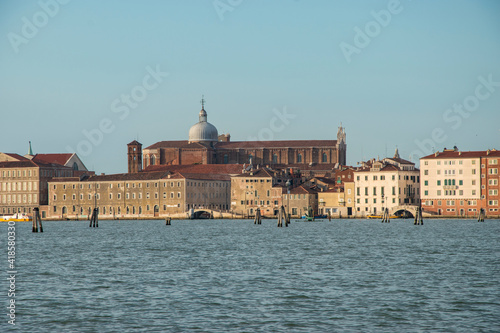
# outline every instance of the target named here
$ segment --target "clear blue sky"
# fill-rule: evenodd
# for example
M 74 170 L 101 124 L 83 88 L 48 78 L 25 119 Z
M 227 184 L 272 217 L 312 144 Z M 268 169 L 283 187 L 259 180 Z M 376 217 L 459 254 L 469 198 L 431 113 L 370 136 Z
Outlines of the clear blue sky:
M 295 139 L 335 139 L 340 121 L 346 127 L 348 164 L 355 165 L 359 160 L 393 154 L 396 145 L 403 158 L 416 158 L 431 150 L 456 145 L 462 150 L 500 149 L 500 1 L 423 0 L 417 1 L 401 0 L 398 6 L 389 1 L 222 0 L 186 1 L 74 1 L 54 7 L 55 0 L 34 1 L 1 1 L 0 7 L 0 101 L 2 137 L 0 151 L 26 154 L 30 139 L 35 153 L 67 152 L 68 146 L 77 151 L 88 168 L 107 173 L 126 172 L 126 144 L 137 138 L 145 146 L 164 140 L 185 140 L 191 125 L 197 122 L 201 96 L 205 94 L 208 119 L 222 133 L 230 133 L 234 141 L 252 138 Z M 120 99 L 134 91 L 139 102 L 128 108 Z M 294 115 L 293 119 L 273 122 L 276 110 Z M 169 74 L 155 81 L 148 77 L 148 68 Z M 467 103 L 468 111 L 453 110 L 453 105 Z M 101 138 L 94 132 L 100 125 L 106 131 Z M 94 133 L 93 143 L 83 134 Z M 142 88 L 145 76 L 148 90 Z M 373 11 L 379 13 L 378 24 Z

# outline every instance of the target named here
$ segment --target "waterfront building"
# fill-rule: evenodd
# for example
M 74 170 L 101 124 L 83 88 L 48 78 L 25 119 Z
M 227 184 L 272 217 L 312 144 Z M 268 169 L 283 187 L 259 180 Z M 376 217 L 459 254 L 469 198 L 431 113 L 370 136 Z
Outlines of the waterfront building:
M 311 210 L 312 214 L 316 215 L 318 211 L 318 191 L 315 189 L 305 185 L 301 185 L 291 189 L 288 193 L 283 193 L 283 205 L 285 209 L 285 212 L 291 214 L 291 218 L 300 218 L 305 215 Z
M 345 129 L 340 125 L 337 134 L 337 140 L 297 140 L 275 141 L 241 141 L 233 142 L 229 134 L 218 134 L 216 127 L 207 121 L 207 114 L 202 103 L 202 108 L 199 114 L 199 121 L 189 129 L 188 140 L 174 141 L 161 141 L 142 149 L 142 159 L 133 153 L 130 149 L 141 149 L 141 146 L 133 142 L 129 145 L 129 173 L 153 165 L 221 164 L 240 164 L 249 163 L 257 165 L 273 167 L 273 169 L 291 167 L 309 168 L 323 173 L 331 171 L 336 164 L 346 164 L 346 136 Z M 135 166 L 131 167 L 131 161 Z M 142 161 L 142 165 L 138 165 Z
M 250 166 L 241 174 L 231 177 L 231 210 L 236 213 L 248 216 L 253 216 L 257 208 L 260 208 L 262 216 L 273 216 L 277 214 L 282 204 L 282 196 L 287 190 L 287 186 L 290 188 L 300 183 L 300 174 L 294 174 L 293 171 L 285 172 L 281 170 L 274 170 L 267 168 L 262 168 L 256 169 Z
M 500 156 L 500 152 L 495 149 L 483 151 L 461 151 L 455 147 L 452 149 L 448 149 L 420 158 L 422 184 L 421 193 L 423 210 L 439 215 L 452 216 L 462 216 L 466 217 L 477 216 L 481 208 L 485 210 L 486 215 L 498 217 L 500 209 L 499 202 L 499 176 L 498 172 Z
M 28 153 L 23 156 L 13 153 L 0 153 L 0 214 L 7 214 L 22 213 L 31 214 L 34 207 L 40 207 L 43 218 L 47 216 L 46 206 L 48 203 L 48 182 L 55 177 L 65 178 L 72 177 L 81 177 L 93 174 L 93 172 L 89 172 L 76 153 L 33 154 L 30 141 Z
M 174 214 L 184 213 L 192 209 L 204 209 L 208 211 L 215 210 L 219 211 L 229 210 L 230 190 L 230 176 L 226 174 L 173 172 L 167 171 L 157 171 L 93 176 L 82 180 L 78 179 L 54 179 L 49 184 L 49 206 L 50 218 L 67 218 L 71 219 L 88 218 L 94 208 L 99 208 L 99 217 L 105 219 L 128 218 L 144 218 L 165 217 Z
M 48 201 L 47 187 L 48 181 L 55 177 L 74 177 L 74 169 L 57 164 L 48 164 L 36 162 L 25 158 L 17 161 L 0 162 L 0 214 L 6 215 L 17 213 L 24 213 L 28 214 L 32 213 L 33 208 L 38 207 L 43 205 L 47 205 Z
M 360 168 L 354 171 L 355 199 L 356 215 L 360 216 L 364 216 L 372 214 L 382 214 L 385 208 L 391 210 L 397 206 L 412 205 L 418 205 L 420 202 L 420 171 L 416 168 L 414 163 L 400 158 L 397 148 L 394 157 L 381 160 L 377 160 L 373 159 L 367 162 L 363 162 Z

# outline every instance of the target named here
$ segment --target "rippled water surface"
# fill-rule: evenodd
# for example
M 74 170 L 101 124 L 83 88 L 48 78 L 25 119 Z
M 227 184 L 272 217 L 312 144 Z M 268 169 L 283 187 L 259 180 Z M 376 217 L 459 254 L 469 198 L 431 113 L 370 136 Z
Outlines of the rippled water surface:
M 44 233 L 31 233 L 31 223 L 17 223 L 16 328 L 24 332 L 333 332 L 500 332 L 500 221 L 426 220 L 424 226 L 416 226 L 409 220 L 400 220 L 385 224 L 372 220 L 337 220 L 330 222 L 293 222 L 288 228 L 277 228 L 275 220 L 264 220 L 261 226 L 249 221 L 214 220 L 196 221 L 174 221 L 170 227 L 162 221 L 100 221 L 99 228 L 88 228 L 88 222 L 44 222 Z M 2 304 L 6 305 L 7 281 L 2 279 L 1 286 Z M 4 276 L 8 276 L 5 250 L 0 267 Z M 5 249 L 7 225 L 3 222 L 1 245 Z M 1 315 L 0 332 L 8 328 L 6 315 Z

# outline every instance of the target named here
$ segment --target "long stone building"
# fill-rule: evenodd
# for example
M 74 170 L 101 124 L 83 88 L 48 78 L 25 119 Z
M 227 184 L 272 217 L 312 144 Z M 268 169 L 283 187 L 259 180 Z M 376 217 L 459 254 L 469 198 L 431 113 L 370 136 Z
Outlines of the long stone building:
M 221 210 L 229 210 L 230 194 L 230 178 L 229 174 L 205 173 L 193 173 L 163 171 L 145 172 L 94 176 L 83 180 L 77 178 L 69 179 L 60 178 L 49 181 L 49 218 L 60 219 L 87 219 L 94 207 L 99 209 L 99 217 L 105 219 L 128 218 L 149 218 L 169 216 L 175 214 L 184 213 L 192 209 Z
M 188 140 L 172 141 L 161 141 L 142 149 L 142 145 L 135 140 L 128 145 L 129 167 L 129 172 L 137 172 L 150 166 L 159 165 L 219 164 L 239 164 L 252 163 L 256 165 L 277 167 L 295 166 L 297 167 L 318 164 L 324 165 L 324 170 L 331 170 L 336 163 L 346 165 L 346 136 L 345 129 L 340 125 L 337 134 L 337 140 L 297 140 L 275 141 L 242 141 L 234 142 L 230 140 L 230 134 L 219 135 L 216 127 L 207 121 L 207 114 L 202 103 L 202 108 L 199 114 L 199 121 L 190 128 Z

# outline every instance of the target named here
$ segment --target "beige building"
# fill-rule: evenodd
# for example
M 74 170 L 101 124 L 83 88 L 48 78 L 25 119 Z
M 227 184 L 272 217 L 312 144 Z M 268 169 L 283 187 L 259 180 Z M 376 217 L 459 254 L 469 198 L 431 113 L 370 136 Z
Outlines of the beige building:
M 0 214 L 7 215 L 17 213 L 22 213 L 31 214 L 33 208 L 48 204 L 48 200 L 47 183 L 54 177 L 73 177 L 74 173 L 73 169 L 56 164 L 47 164 L 33 161 L 25 158 L 18 155 L 18 161 L 8 161 L 0 162 Z
M 318 211 L 318 192 L 310 187 L 303 185 L 299 186 L 291 189 L 289 194 L 284 192 L 283 197 L 283 205 L 287 213 L 291 214 L 291 218 L 299 218 L 305 215 L 309 212 L 309 209 L 312 209 L 313 214 L 316 215 Z
M 186 213 L 192 209 L 219 210 L 229 210 L 230 188 L 230 179 L 229 175 L 213 174 L 197 174 L 163 171 L 159 172 L 146 172 L 93 176 L 82 181 L 77 180 L 57 179 L 49 183 L 49 217 L 75 219 L 88 217 L 94 207 L 99 208 L 99 217 L 104 219 L 129 218 L 150 218 L 168 216 L 173 214 Z
M 354 181 L 346 182 L 342 185 L 324 190 L 318 192 L 318 215 L 329 215 L 333 217 L 348 217 L 353 215 L 355 210 L 355 200 Z
M 288 180 L 290 180 L 290 185 L 299 181 L 298 175 L 295 177 L 288 173 L 265 168 L 255 169 L 251 168 L 250 170 L 246 170 L 243 174 L 231 177 L 231 210 L 236 213 L 249 216 L 253 216 L 257 208 L 260 208 L 262 216 L 272 216 L 276 215 L 281 205 L 282 193 L 286 191 L 286 185 Z
M 435 213 L 439 215 L 458 216 L 476 216 L 479 212 L 483 208 L 488 216 L 499 216 L 500 211 L 499 200 L 499 170 L 500 152 L 496 150 L 462 152 L 455 148 L 443 150 L 420 159 L 422 184 L 421 192 L 422 200 L 422 208 L 426 211 Z
M 355 192 L 356 204 L 356 216 L 366 216 L 372 214 L 382 214 L 385 208 L 392 209 L 398 206 L 411 205 L 419 205 L 420 181 L 420 172 L 412 162 L 400 158 L 397 149 L 394 158 L 386 158 L 380 161 L 374 159 L 364 163 L 359 169 L 354 172 L 356 193 Z

